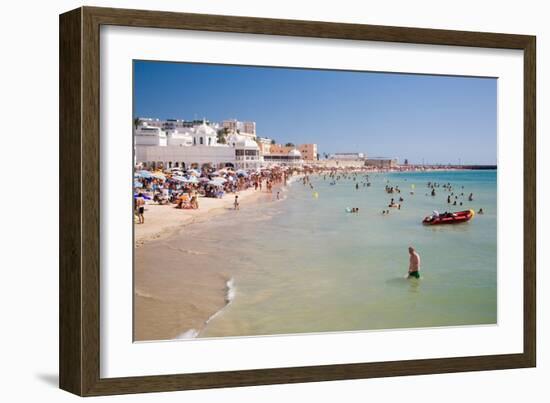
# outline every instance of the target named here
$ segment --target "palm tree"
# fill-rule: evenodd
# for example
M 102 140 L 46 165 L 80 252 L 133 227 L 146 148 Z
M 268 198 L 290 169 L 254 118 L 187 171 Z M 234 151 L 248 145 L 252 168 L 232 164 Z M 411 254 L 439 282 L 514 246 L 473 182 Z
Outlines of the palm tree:
M 293 143 L 289 142 L 284 145 L 287 147 L 295 147 L 295 145 Z
M 226 144 L 226 137 L 229 131 L 228 128 L 224 128 L 217 131 L 217 142 L 220 144 Z

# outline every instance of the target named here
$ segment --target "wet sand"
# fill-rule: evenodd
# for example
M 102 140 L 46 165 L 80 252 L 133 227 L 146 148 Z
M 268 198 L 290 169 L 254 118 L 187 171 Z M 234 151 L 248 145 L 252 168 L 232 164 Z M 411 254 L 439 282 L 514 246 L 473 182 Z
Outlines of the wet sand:
M 198 220 L 203 219 L 214 214 L 218 214 L 233 208 L 234 194 L 226 194 L 222 199 L 213 198 L 199 197 L 198 201 L 199 205 L 199 209 L 195 210 L 189 209 L 177 209 L 174 204 L 167 205 L 147 204 L 145 208 L 145 224 L 139 224 L 135 223 L 134 230 L 136 248 L 149 241 L 163 238 L 170 235 L 179 228 Z M 252 200 L 268 194 L 264 192 L 256 191 L 252 188 L 238 192 L 239 202 L 249 202 Z
M 135 224 L 134 289 L 134 341 L 159 340 L 194 337 L 203 329 L 208 319 L 227 304 L 230 273 L 224 272 L 219 262 L 219 255 L 214 262 L 213 256 L 200 250 L 191 250 L 172 248 L 167 241 L 174 237 L 184 237 L 188 226 L 198 224 L 219 214 L 240 214 L 251 203 L 268 202 L 275 198 L 277 190 L 272 193 L 262 192 L 249 189 L 238 193 L 241 212 L 233 210 L 234 194 L 228 194 L 223 199 L 199 198 L 199 210 L 181 210 L 170 206 L 146 205 L 145 224 Z

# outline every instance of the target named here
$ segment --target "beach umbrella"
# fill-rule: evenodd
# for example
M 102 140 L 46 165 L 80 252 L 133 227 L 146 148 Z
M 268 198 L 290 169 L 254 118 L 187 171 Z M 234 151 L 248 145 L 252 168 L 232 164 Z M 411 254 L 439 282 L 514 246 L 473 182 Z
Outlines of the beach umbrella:
M 210 174 L 212 176 L 218 176 L 222 175 L 220 173 L 220 171 L 215 171 Z
M 209 185 L 218 187 L 222 187 L 223 185 L 223 183 L 216 181 L 212 180 L 208 182 Z
M 210 179 L 206 177 L 203 177 L 199 178 L 199 181 L 202 182 L 209 182 L 210 180 Z
M 144 185 L 140 182 L 136 181 L 134 183 L 134 188 L 142 188 L 143 186 Z
M 159 179 L 164 180 L 166 179 L 165 175 L 161 173 L 156 172 L 152 174 L 152 177 Z
M 201 172 L 195 169 L 189 169 L 188 172 L 189 174 L 197 176 L 200 176 Z
M 219 177 L 213 179 L 208 183 L 215 182 L 222 184 L 226 182 L 227 182 L 227 180 L 223 178 Z
M 141 170 L 136 173 L 137 176 L 143 178 L 152 178 L 153 176 L 150 172 L 145 170 Z
M 196 177 L 192 176 L 188 178 L 184 178 L 183 182 L 186 183 L 196 184 L 200 182 L 199 181 Z
M 151 200 L 151 197 L 148 195 L 144 193 L 142 193 L 142 196 L 140 196 L 147 200 Z M 134 194 L 134 198 L 138 198 L 139 196 L 139 194 Z
M 197 178 L 195 177 L 190 177 L 188 178 L 180 176 L 176 176 L 172 177 L 172 179 L 178 182 L 187 183 L 197 183 L 199 182 Z

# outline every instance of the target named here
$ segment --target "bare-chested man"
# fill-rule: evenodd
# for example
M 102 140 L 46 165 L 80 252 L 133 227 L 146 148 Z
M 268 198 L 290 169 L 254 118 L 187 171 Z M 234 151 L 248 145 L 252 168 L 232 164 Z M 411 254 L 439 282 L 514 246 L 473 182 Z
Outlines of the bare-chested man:
M 135 203 L 136 207 L 138 219 L 139 224 L 144 224 L 144 214 L 145 200 L 142 193 L 139 193 L 137 198 L 136 199 Z
M 418 279 L 419 278 L 420 278 L 419 272 L 420 264 L 420 257 L 419 255 L 411 245 L 408 249 L 410 257 L 409 261 L 409 265 L 408 276 L 409 278 L 413 277 Z

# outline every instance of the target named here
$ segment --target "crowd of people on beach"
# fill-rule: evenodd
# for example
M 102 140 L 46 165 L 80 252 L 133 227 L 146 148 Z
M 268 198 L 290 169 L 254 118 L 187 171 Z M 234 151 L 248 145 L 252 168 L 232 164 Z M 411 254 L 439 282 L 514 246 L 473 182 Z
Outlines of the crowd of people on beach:
M 281 167 L 274 167 L 267 169 L 233 169 L 229 167 L 216 170 L 211 168 L 180 170 L 160 170 L 150 171 L 142 169 L 136 169 L 134 176 L 134 207 L 137 224 L 143 224 L 145 220 L 144 215 L 146 204 L 151 203 L 162 205 L 170 205 L 179 209 L 199 209 L 199 197 L 216 198 L 222 198 L 230 193 L 235 195 L 233 206 L 236 211 L 240 205 L 237 193 L 252 188 L 256 191 L 262 191 L 268 193 L 273 193 L 274 186 L 285 186 L 290 177 L 296 174 L 298 170 Z M 281 193 L 277 191 L 277 200 Z

